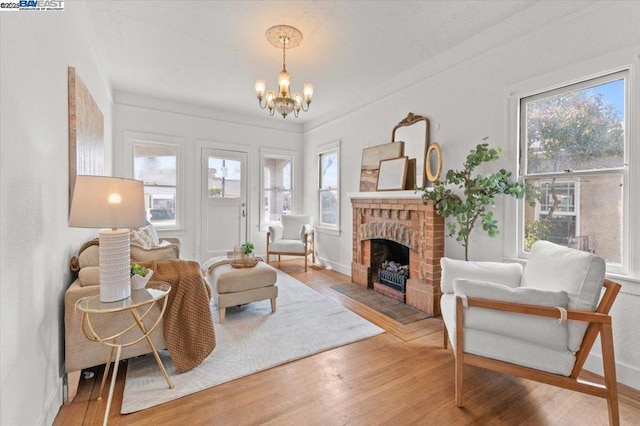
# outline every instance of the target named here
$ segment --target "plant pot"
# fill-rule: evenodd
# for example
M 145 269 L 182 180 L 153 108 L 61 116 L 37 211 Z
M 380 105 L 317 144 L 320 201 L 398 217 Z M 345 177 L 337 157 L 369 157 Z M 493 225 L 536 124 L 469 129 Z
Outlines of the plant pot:
M 131 278 L 131 289 L 134 290 L 139 290 L 145 288 L 145 287 L 152 276 L 153 274 L 153 270 L 148 270 L 147 274 L 144 277 L 140 275 L 136 274 L 132 275 Z

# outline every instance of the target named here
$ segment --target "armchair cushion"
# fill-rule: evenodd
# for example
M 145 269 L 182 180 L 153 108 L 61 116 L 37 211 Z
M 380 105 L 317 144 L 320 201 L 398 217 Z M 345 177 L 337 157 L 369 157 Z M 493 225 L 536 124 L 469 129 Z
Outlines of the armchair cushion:
M 534 287 L 540 289 L 564 290 L 568 295 L 569 302 L 567 306 L 569 309 L 594 311 L 600 296 L 606 268 L 605 261 L 601 258 L 591 253 L 560 246 L 546 241 L 538 241 L 532 246 L 530 258 L 524 272 L 522 280 L 522 287 Z M 588 324 L 583 322 L 569 321 L 569 350 L 578 351 Z
M 517 314 L 475 307 L 471 307 L 465 311 L 465 327 L 483 331 L 559 350 L 567 350 L 568 340 L 567 325 L 551 318 L 536 317 L 524 314 Z M 454 284 L 455 294 L 471 297 L 516 303 L 553 307 L 567 307 L 568 297 L 566 292 L 562 291 L 543 290 L 531 288 L 512 288 L 502 285 L 463 279 L 455 279 Z
M 292 253 L 298 253 L 303 254 L 305 251 L 304 243 L 298 239 L 292 240 L 281 239 L 275 241 L 269 245 L 269 250 L 273 252 Z
M 288 214 L 281 216 L 281 221 L 283 232 L 282 239 L 292 240 L 294 239 L 304 241 L 304 226 L 310 224 L 312 219 L 311 216 L 305 215 L 294 215 Z
M 441 258 L 442 273 L 441 278 L 441 291 L 444 293 L 454 293 L 454 279 L 458 278 L 469 279 L 499 284 L 511 287 L 519 287 L 522 276 L 522 266 L 517 263 L 483 262 L 474 262 L 464 261 L 446 258 Z

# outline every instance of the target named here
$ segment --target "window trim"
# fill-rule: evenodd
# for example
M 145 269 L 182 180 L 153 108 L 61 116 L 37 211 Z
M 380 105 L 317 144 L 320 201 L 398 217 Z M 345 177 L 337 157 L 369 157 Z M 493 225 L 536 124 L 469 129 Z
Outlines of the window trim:
M 264 210 L 265 206 L 264 199 L 265 194 L 264 181 L 264 176 L 265 158 L 291 159 L 291 212 L 296 212 L 297 204 L 296 200 L 298 198 L 296 181 L 297 169 L 297 164 L 299 157 L 299 153 L 295 151 L 267 148 L 260 147 L 260 165 L 259 180 L 260 184 L 259 195 L 259 224 L 258 226 L 261 231 L 266 231 L 269 226 L 278 222 L 269 222 L 264 220 Z
M 185 172 L 184 139 L 179 137 L 148 133 L 124 131 L 124 153 L 125 177 L 134 178 L 134 146 L 138 144 L 147 145 L 171 146 L 176 148 L 176 200 L 175 225 L 164 226 L 160 225 L 154 225 L 160 233 L 167 231 L 183 231 L 184 199 L 184 192 Z
M 632 122 L 637 126 L 637 122 L 632 115 L 632 99 L 636 90 L 634 83 L 638 70 L 630 64 L 610 69 L 600 70 L 592 74 L 583 73 L 580 77 L 563 79 L 553 77 L 554 83 L 545 87 L 541 85 L 536 89 L 532 89 L 519 93 L 515 91 L 510 94 L 511 111 L 512 117 L 510 121 L 516 142 L 515 168 L 519 182 L 523 183 L 525 179 L 546 179 L 559 178 L 568 179 L 573 178 L 577 180 L 583 176 L 590 176 L 604 174 L 620 174 L 623 183 L 622 252 L 620 265 L 607 263 L 607 272 L 621 276 L 629 276 L 640 275 L 640 270 L 632 271 L 630 266 L 633 258 L 640 255 L 631 253 L 630 237 L 631 233 L 637 233 L 639 229 L 632 227 L 630 219 L 632 214 L 640 215 L 640 210 L 631 209 L 631 186 L 640 186 L 637 178 L 632 181 L 629 164 L 633 154 L 632 149 L 633 140 L 632 129 Z M 526 124 L 522 109 L 524 99 L 539 99 L 574 90 L 579 90 L 623 78 L 625 86 L 625 98 L 624 102 L 625 114 L 624 130 L 625 134 L 624 161 L 624 166 L 620 168 L 599 169 L 582 171 L 525 174 L 527 157 L 523 128 Z M 524 233 L 525 215 L 524 200 L 516 200 L 515 204 L 516 220 L 512 228 L 514 233 L 512 240 L 514 245 L 514 253 L 518 259 L 528 259 L 529 253 L 524 251 Z M 533 87 L 534 83 L 527 83 L 528 87 Z M 546 81 L 550 77 L 546 76 L 542 78 Z M 576 70 L 576 75 L 582 74 Z
M 316 198 L 317 208 L 316 210 L 317 214 L 316 229 L 320 232 L 328 233 L 329 234 L 339 236 L 341 232 L 341 148 L 341 141 L 339 140 L 317 146 L 315 151 L 316 161 L 316 187 L 317 193 Z M 336 151 L 338 160 L 337 169 L 337 188 L 323 189 L 320 186 L 321 155 L 332 151 Z M 325 224 L 321 222 L 321 193 L 328 190 L 337 190 L 337 225 Z

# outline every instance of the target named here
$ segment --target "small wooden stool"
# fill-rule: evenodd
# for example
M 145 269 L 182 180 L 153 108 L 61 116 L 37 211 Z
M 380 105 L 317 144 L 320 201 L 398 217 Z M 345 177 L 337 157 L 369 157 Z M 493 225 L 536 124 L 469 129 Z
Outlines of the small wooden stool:
M 276 300 L 278 293 L 278 289 L 275 285 L 277 278 L 277 273 L 274 268 L 263 262 L 259 262 L 252 268 L 234 268 L 229 264 L 224 264 L 214 267 L 205 278 L 212 289 L 212 295 L 219 311 L 219 324 L 224 323 L 226 310 L 227 307 L 245 304 L 262 300 L 270 299 L 272 313 L 276 313 Z

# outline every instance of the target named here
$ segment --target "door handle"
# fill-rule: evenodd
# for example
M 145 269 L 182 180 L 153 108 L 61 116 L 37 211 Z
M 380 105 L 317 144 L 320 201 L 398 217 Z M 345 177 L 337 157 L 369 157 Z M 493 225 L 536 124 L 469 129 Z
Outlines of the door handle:
M 246 210 L 245 208 L 246 204 L 244 203 L 242 203 L 242 216 L 243 218 L 246 217 Z

